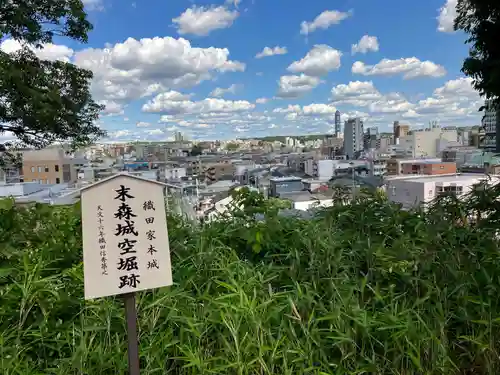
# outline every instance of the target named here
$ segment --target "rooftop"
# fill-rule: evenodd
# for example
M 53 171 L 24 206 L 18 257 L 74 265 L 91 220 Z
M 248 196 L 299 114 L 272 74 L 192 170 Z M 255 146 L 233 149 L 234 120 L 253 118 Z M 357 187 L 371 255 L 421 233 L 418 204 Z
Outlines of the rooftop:
M 282 177 L 274 177 L 270 179 L 270 181 L 275 182 L 279 182 L 296 181 L 301 181 L 302 179 L 302 178 L 294 176 L 284 176 Z
M 407 181 L 423 183 L 428 182 L 437 182 L 444 183 L 459 182 L 459 181 L 463 182 L 470 181 L 479 180 L 487 178 L 487 175 L 470 173 L 471 174 L 457 174 L 441 175 L 437 175 L 429 176 L 425 175 L 417 177 L 413 176 L 405 180 Z M 498 178 L 499 176 L 491 176 Z

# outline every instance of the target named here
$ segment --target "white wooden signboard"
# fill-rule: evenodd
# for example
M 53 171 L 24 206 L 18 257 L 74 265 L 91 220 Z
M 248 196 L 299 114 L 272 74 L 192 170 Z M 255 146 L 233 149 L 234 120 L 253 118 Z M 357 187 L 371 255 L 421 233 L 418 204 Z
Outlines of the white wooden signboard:
M 84 188 L 81 193 L 85 300 L 128 293 L 172 285 L 171 262 L 163 191 L 165 186 L 161 183 L 121 173 Z

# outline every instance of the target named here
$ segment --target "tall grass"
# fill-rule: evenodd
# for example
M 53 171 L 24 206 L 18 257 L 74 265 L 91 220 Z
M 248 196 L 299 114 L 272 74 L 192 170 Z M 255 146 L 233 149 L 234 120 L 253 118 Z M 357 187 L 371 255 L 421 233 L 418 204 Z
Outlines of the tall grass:
M 307 221 L 270 214 L 264 222 L 244 214 L 195 228 L 174 217 L 168 217 L 175 286 L 138 294 L 141 364 L 144 374 L 316 374 L 500 374 L 500 256 L 497 236 L 499 212 L 497 200 L 499 188 L 477 189 L 464 203 L 451 198 L 444 198 L 425 211 L 405 212 L 379 198 L 364 197 L 351 205 L 337 205 L 325 211 L 316 219 Z M 125 374 L 127 370 L 124 314 L 120 298 L 110 298 L 87 303 L 83 299 L 79 206 L 58 208 L 39 205 L 21 208 L 6 204 L 0 211 L 0 373 L 7 375 L 56 374 Z

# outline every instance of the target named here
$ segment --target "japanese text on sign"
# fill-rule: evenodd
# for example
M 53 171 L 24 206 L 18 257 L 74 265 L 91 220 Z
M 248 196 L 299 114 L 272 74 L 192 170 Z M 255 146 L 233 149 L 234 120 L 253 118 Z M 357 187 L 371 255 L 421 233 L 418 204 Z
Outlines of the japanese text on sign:
M 115 237 L 123 237 L 117 245 L 120 255 L 116 269 L 122 273 L 119 277 L 119 287 L 120 289 L 126 286 L 136 289 L 140 281 L 139 268 L 135 246 L 138 241 L 132 238 L 140 235 L 135 228 L 135 223 L 133 219 L 137 216 L 127 202 L 135 197 L 130 194 L 130 188 L 121 184 L 119 189 L 115 190 L 116 195 L 114 199 L 120 202 L 114 217 L 122 222 L 116 223 Z

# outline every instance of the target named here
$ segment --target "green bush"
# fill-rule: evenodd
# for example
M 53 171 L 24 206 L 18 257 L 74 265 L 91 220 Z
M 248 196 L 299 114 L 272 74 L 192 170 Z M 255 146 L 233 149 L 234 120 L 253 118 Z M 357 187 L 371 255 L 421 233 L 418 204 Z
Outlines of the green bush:
M 487 189 L 477 189 L 462 202 L 445 196 L 423 211 L 406 212 L 378 197 L 364 196 L 351 205 L 337 205 L 321 212 L 317 218 L 310 220 L 280 217 L 270 206 L 259 211 L 267 214 L 266 221 L 255 220 L 253 210 L 244 209 L 233 219 L 228 218 L 193 228 L 176 217 L 168 217 L 175 286 L 138 294 L 141 364 L 144 374 L 318 374 L 500 374 L 500 255 L 498 243 L 500 188 Z M 79 207 L 53 207 L 41 205 L 18 207 L 4 201 L 0 208 L 0 373 L 5 375 L 64 374 L 114 375 L 126 373 L 127 363 L 124 313 L 120 298 L 108 298 L 84 303 Z

